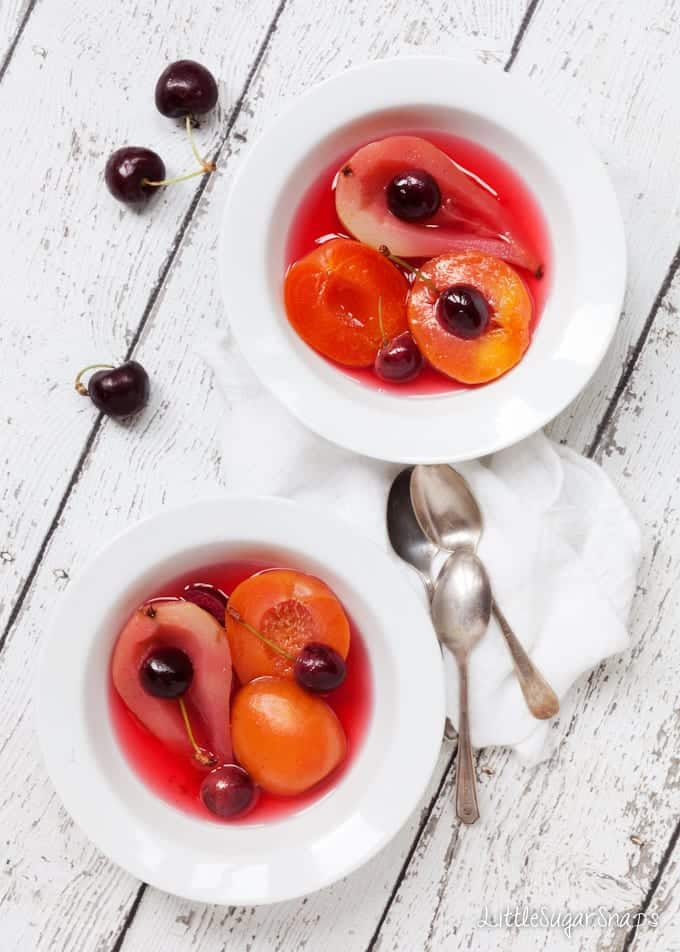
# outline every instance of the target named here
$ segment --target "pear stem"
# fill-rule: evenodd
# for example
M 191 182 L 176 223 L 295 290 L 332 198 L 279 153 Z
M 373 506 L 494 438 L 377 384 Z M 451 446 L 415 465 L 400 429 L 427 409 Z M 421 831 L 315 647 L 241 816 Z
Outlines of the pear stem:
M 413 274 L 427 286 L 435 295 L 439 296 L 440 291 L 432 280 L 425 275 L 420 269 L 412 265 L 404 259 L 391 253 L 390 249 L 385 245 L 381 245 L 378 250 L 382 254 L 393 263 Z
M 282 647 L 264 635 L 242 617 L 239 612 L 232 608 L 228 605 L 226 611 L 229 616 L 274 651 L 292 663 L 296 660 L 294 656 L 285 651 Z
M 187 735 L 194 751 L 194 759 L 203 766 L 212 766 L 217 763 L 217 759 L 215 755 L 201 747 L 197 743 L 192 729 L 190 720 L 184 700 L 180 697 L 178 701 Z
M 80 381 L 84 374 L 91 370 L 102 369 L 115 369 L 113 365 L 105 364 L 93 364 L 87 366 L 80 371 L 77 376 L 74 385 L 76 390 L 80 395 L 87 396 L 88 394 L 88 388 Z

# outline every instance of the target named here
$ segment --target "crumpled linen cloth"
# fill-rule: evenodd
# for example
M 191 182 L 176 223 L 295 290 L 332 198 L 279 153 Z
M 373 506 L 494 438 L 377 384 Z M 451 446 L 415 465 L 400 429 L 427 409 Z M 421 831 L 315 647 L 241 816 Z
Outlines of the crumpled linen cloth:
M 599 466 L 540 433 L 482 460 L 455 464 L 469 483 L 483 511 L 485 530 L 477 552 L 488 569 L 495 597 L 527 651 L 561 699 L 576 680 L 610 655 L 629 647 L 627 622 L 640 556 L 639 529 L 614 485 Z M 425 601 L 426 597 L 418 575 L 393 554 L 386 534 L 385 507 L 390 483 L 402 466 L 362 457 L 336 446 L 307 430 L 260 384 L 229 335 L 201 354 L 214 371 L 216 383 L 224 398 L 223 457 L 229 491 L 284 496 L 326 507 L 384 546 Z M 509 652 L 494 619 L 470 658 L 470 714 L 473 747 L 510 746 L 528 764 L 536 763 L 551 754 L 559 738 L 547 722 L 537 722 L 529 713 L 515 677 Z M 453 659 L 445 653 L 449 715 L 455 727 L 457 721 L 458 679 Z

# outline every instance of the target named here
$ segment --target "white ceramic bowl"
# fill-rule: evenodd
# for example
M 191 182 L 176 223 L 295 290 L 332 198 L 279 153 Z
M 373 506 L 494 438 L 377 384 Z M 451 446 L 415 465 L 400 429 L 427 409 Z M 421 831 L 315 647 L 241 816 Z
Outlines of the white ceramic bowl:
M 49 773 L 67 809 L 89 837 L 109 857 L 137 877 L 161 889 L 193 900 L 234 905 L 268 903 L 303 895 L 339 879 L 372 857 L 399 829 L 419 801 L 436 762 L 444 721 L 444 693 L 441 657 L 426 609 L 395 563 L 383 551 L 325 513 L 277 498 L 229 498 L 199 503 L 143 521 L 111 542 L 70 587 L 47 640 L 37 695 L 40 740 Z M 109 662 L 116 635 L 131 611 L 163 581 L 209 563 L 257 554 L 322 577 L 340 597 L 365 637 L 373 678 L 374 709 L 363 745 L 347 772 L 324 797 L 289 817 L 265 823 L 217 824 L 184 814 L 157 797 L 136 775 L 117 745 L 108 710 Z
M 577 396 L 600 363 L 618 322 L 625 285 L 625 245 L 621 218 L 614 192 L 603 166 L 579 130 L 558 109 L 539 98 L 530 84 L 496 69 L 437 58 L 408 58 L 370 63 L 337 76 L 299 97 L 265 132 L 244 161 L 225 208 L 220 249 L 220 267 L 228 320 L 244 355 L 262 381 L 306 426 L 332 441 L 363 454 L 392 461 L 415 462 L 457 461 L 475 458 L 514 443 L 543 426 Z M 552 243 L 553 273 L 550 294 L 529 351 L 517 367 L 497 381 L 480 388 L 435 395 L 409 397 L 381 392 L 355 381 L 310 350 L 288 325 L 283 304 L 284 251 L 291 219 L 308 184 L 343 152 L 371 138 L 417 129 L 438 129 L 467 137 L 502 157 L 528 184 L 543 211 Z

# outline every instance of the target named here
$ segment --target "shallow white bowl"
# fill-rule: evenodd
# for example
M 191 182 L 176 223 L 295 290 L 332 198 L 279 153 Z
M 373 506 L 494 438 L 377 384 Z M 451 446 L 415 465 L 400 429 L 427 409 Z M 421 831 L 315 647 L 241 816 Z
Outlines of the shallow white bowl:
M 39 735 L 48 770 L 65 807 L 90 838 L 109 857 L 137 877 L 161 889 L 194 900 L 235 905 L 269 903 L 303 895 L 339 879 L 369 859 L 399 830 L 419 801 L 435 765 L 443 730 L 444 694 L 441 656 L 426 609 L 387 554 L 324 512 L 279 499 L 233 497 L 199 503 L 143 521 L 113 541 L 71 585 L 46 644 L 37 695 Z M 187 815 L 159 799 L 136 775 L 121 752 L 113 732 L 108 707 L 109 662 L 116 635 L 134 608 L 162 582 L 208 563 L 257 555 L 320 576 L 335 590 L 365 637 L 373 678 L 374 708 L 363 745 L 348 770 L 323 798 L 287 818 L 264 823 L 218 824 Z
M 409 58 L 374 62 L 334 77 L 294 101 L 254 146 L 235 181 L 225 209 L 220 247 L 220 266 L 228 319 L 242 352 L 263 383 L 310 429 L 341 445 L 367 455 L 392 461 L 415 462 L 456 461 L 478 457 L 516 442 L 543 426 L 577 396 L 597 368 L 613 335 L 621 309 L 625 283 L 625 245 L 620 211 L 605 169 L 579 130 L 561 115 L 559 108 L 540 99 L 529 83 L 495 69 L 438 58 Z M 291 219 L 309 183 L 343 152 L 372 138 L 418 129 L 435 128 L 467 137 L 502 157 L 528 184 L 543 211 L 551 239 L 553 260 L 551 292 L 529 351 L 517 367 L 497 381 L 480 388 L 435 395 L 409 397 L 385 393 L 362 385 L 325 361 L 299 339 L 286 320 L 282 293 L 285 247 Z

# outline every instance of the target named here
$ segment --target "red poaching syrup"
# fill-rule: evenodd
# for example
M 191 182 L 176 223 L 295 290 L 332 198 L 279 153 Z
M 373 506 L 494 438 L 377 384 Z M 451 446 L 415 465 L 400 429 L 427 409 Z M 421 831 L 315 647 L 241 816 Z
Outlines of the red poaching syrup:
M 544 273 L 540 279 L 522 269 L 518 271 L 525 283 L 533 299 L 532 335 L 540 318 L 550 287 L 552 268 L 548 230 L 542 212 L 526 184 L 514 170 L 500 158 L 475 142 L 439 131 L 401 130 L 392 134 L 417 135 L 431 142 L 457 162 L 462 168 L 497 194 L 501 205 L 508 210 L 518 238 L 536 249 L 543 263 Z M 337 172 L 356 150 L 371 140 L 366 140 L 343 153 L 311 183 L 294 215 L 285 252 L 285 268 L 311 251 L 321 242 L 337 236 L 349 237 L 336 212 L 334 193 L 334 180 Z M 378 378 L 372 368 L 349 368 L 328 360 L 341 371 L 364 384 L 383 391 L 411 395 L 424 395 L 475 388 L 454 381 L 426 364 L 420 375 L 412 381 L 403 383 L 389 383 Z M 424 259 L 410 259 L 417 266 L 424 263 Z
M 260 791 L 256 804 L 245 816 L 227 822 L 250 824 L 279 819 L 292 814 L 320 799 L 333 787 L 348 769 L 360 748 L 369 723 L 372 707 L 372 677 L 365 641 L 350 618 L 351 639 L 347 662 L 347 676 L 343 685 L 327 696 L 326 700 L 338 716 L 347 737 L 348 754 L 342 764 L 331 774 L 309 791 L 293 797 L 279 797 Z M 110 711 L 115 734 L 122 751 L 137 774 L 160 798 L 183 811 L 206 820 L 224 823 L 204 807 L 199 797 L 200 785 L 207 771 L 199 767 L 189 755 L 182 757 L 168 750 L 151 734 L 122 701 L 109 675 Z M 256 572 L 279 566 L 262 561 L 249 560 L 229 562 L 198 569 L 159 588 L 152 597 L 179 597 L 186 585 L 196 581 L 209 583 L 229 594 L 241 582 Z M 200 742 L 200 725 L 193 724 L 194 728 Z

